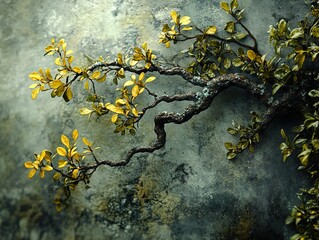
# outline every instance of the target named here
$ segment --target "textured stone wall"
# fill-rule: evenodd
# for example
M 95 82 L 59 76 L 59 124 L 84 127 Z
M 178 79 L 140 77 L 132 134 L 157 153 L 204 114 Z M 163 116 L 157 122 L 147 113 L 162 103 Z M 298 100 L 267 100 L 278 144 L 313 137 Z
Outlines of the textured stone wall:
M 239 90 L 231 89 L 220 95 L 208 110 L 182 126 L 171 125 L 167 127 L 168 140 L 165 148 L 152 154 L 136 156 L 128 166 L 118 169 L 102 167 L 94 174 L 88 187 L 80 186 L 73 192 L 68 207 L 60 213 L 56 212 L 52 201 L 56 188 L 50 179 L 28 180 L 23 163 L 44 148 L 55 149 L 62 133 L 69 134 L 75 128 L 102 147 L 98 155 L 103 158 L 110 156 L 119 157 L 131 146 L 150 143 L 154 138 L 152 127 L 152 114 L 161 111 L 177 111 L 186 105 L 161 106 L 142 121 L 136 137 L 123 137 L 115 135 L 106 118 L 89 120 L 79 115 L 79 109 L 87 104 L 83 99 L 81 87 L 77 88 L 74 100 L 67 104 L 61 99 L 51 99 L 48 93 L 40 94 L 36 101 L 31 101 L 28 74 L 40 67 L 53 67 L 51 58 L 42 56 L 44 48 L 52 38 L 65 38 L 80 63 L 86 64 L 85 54 L 93 57 L 113 55 L 147 41 L 152 49 L 162 51 L 162 56 L 170 59 L 175 49 L 183 49 L 184 46 L 167 50 L 158 44 L 158 36 L 163 22 L 168 20 L 170 11 L 174 9 L 190 17 L 199 26 L 214 24 L 222 26 L 227 17 L 219 8 L 219 1 L 164 0 L 160 1 L 134 0 L 63 0 L 59 1 L 43 0 L 0 0 L 0 165 L 0 239 L 215 239 L 289 239 L 292 230 L 283 223 L 290 209 L 297 200 L 295 193 L 304 183 L 296 169 L 298 164 L 292 161 L 283 164 L 278 151 L 280 127 L 294 125 L 287 119 L 280 119 L 262 136 L 263 142 L 257 146 L 255 154 L 244 153 L 235 161 L 226 161 L 223 142 L 233 140 L 226 131 L 233 118 L 243 123 L 249 118 L 249 111 L 261 109 L 254 98 Z M 250 16 L 247 22 L 260 41 L 262 50 L 268 51 L 266 33 L 268 26 L 283 17 L 292 22 L 304 14 L 303 0 L 273 1 L 241 0 L 240 4 L 246 9 L 246 15 Z M 155 91 L 171 93 L 186 91 L 190 87 L 177 77 L 159 77 L 152 86 Z

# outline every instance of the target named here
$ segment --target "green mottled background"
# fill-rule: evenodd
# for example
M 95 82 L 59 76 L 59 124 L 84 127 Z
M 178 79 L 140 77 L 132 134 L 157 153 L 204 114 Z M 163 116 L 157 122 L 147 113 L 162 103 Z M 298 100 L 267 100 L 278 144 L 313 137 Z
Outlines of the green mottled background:
M 162 23 L 169 20 L 169 12 L 173 9 L 191 17 L 198 26 L 216 25 L 221 27 L 228 17 L 219 9 L 219 0 L 177 0 L 173 1 L 121 0 L 0 0 L 0 185 L 0 239 L 30 239 L 34 240 L 59 239 L 266 239 L 288 239 L 294 230 L 284 224 L 284 220 L 297 199 L 296 193 L 306 180 L 297 171 L 298 162 L 283 163 L 278 149 L 280 128 L 292 126 L 290 119 L 278 119 L 266 134 L 262 135 L 263 142 L 256 147 L 256 154 L 243 153 L 236 161 L 226 161 L 223 142 L 233 140 L 225 131 L 233 119 L 243 122 L 249 118 L 249 110 L 259 111 L 260 105 L 243 91 L 231 89 L 220 95 L 209 109 L 182 126 L 171 125 L 167 127 L 168 139 L 165 149 L 158 151 L 153 154 L 136 156 L 126 168 L 115 169 L 101 167 L 92 178 L 89 189 L 80 185 L 70 198 L 70 205 L 60 213 L 56 212 L 52 201 L 56 188 L 50 179 L 40 179 L 28 180 L 23 163 L 44 148 L 55 149 L 59 143 L 60 133 L 70 134 L 75 127 L 102 148 L 98 154 L 102 158 L 123 156 L 128 148 L 137 144 L 147 144 L 153 140 L 152 125 L 152 114 L 145 118 L 136 137 L 121 137 L 113 134 L 109 121 L 105 118 L 89 120 L 79 115 L 79 109 L 88 105 L 83 99 L 81 86 L 75 89 L 75 99 L 66 104 L 62 99 L 51 99 L 48 93 L 40 94 L 36 101 L 31 101 L 28 74 L 40 67 L 53 67 L 51 57 L 43 57 L 43 49 L 53 38 L 64 38 L 75 53 L 76 61 L 81 64 L 86 64 L 85 53 L 93 57 L 113 55 L 120 51 L 124 52 L 133 47 L 146 41 L 153 50 L 162 51 L 161 55 L 168 59 L 172 56 L 174 49 L 181 50 L 186 46 L 165 49 L 157 43 Z M 240 0 L 241 5 L 249 17 L 247 22 L 261 43 L 261 47 L 265 52 L 269 51 L 266 33 L 269 25 L 283 17 L 293 23 L 307 11 L 302 0 Z M 177 77 L 159 77 L 152 85 L 154 91 L 172 93 L 188 91 L 190 86 Z M 178 104 L 173 106 L 163 105 L 157 111 L 177 111 L 185 106 Z M 137 192 L 145 194 L 143 199 L 137 199 Z

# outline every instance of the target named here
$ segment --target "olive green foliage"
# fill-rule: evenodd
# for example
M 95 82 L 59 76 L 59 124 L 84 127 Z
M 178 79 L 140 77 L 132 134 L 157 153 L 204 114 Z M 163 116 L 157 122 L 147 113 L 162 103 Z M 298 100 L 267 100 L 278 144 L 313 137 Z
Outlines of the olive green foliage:
M 159 42 L 169 48 L 174 44 L 185 41 L 190 42 L 189 50 L 178 55 L 181 59 L 190 58 L 190 63 L 185 70 L 192 76 L 198 76 L 206 82 L 228 73 L 239 72 L 256 79 L 258 83 L 269 89 L 272 95 L 268 99 L 274 99 L 273 107 L 276 107 L 276 99 L 289 99 L 298 92 L 302 91 L 296 103 L 290 101 L 287 107 L 292 108 L 291 103 L 296 104 L 295 110 L 304 114 L 304 121 L 287 135 L 295 134 L 293 140 L 286 135 L 285 130 L 280 130 L 284 141 L 280 146 L 284 162 L 291 156 L 298 156 L 301 165 L 300 169 L 309 174 L 313 182 L 313 186 L 302 189 L 299 195 L 302 202 L 299 206 L 294 207 L 286 222 L 295 224 L 298 232 L 291 239 L 319 239 L 319 164 L 318 160 L 319 150 L 319 80 L 318 67 L 319 45 L 319 2 L 315 0 L 306 1 L 311 11 L 294 28 L 283 19 L 268 28 L 269 40 L 273 47 L 273 53 L 261 54 L 257 40 L 244 23 L 244 9 L 240 9 L 238 0 L 231 0 L 230 3 L 221 2 L 220 6 L 231 18 L 221 30 L 213 24 L 201 29 L 194 25 L 189 16 L 181 16 L 175 11 L 170 12 L 171 22 L 163 26 Z M 148 109 L 154 107 L 157 103 L 142 107 L 137 105 L 136 99 L 148 95 L 159 101 L 158 96 L 149 89 L 147 85 L 157 79 L 149 73 L 158 71 L 157 58 L 146 43 L 134 48 L 132 56 L 125 56 L 121 53 L 117 54 L 114 61 L 108 61 L 100 57 L 90 66 L 75 66 L 72 50 L 67 50 L 67 43 L 62 39 L 57 42 L 53 39 L 50 45 L 45 48 L 45 55 L 55 55 L 56 72 L 53 77 L 50 69 L 40 69 L 36 72 L 32 72 L 29 76 L 35 83 L 31 85 L 32 91 L 32 99 L 36 99 L 40 92 L 51 91 L 51 97 L 63 97 L 67 103 L 74 97 L 71 87 L 75 82 L 82 82 L 87 92 L 86 100 L 91 105 L 80 110 L 81 115 L 111 115 L 110 120 L 115 126 L 115 133 L 135 135 L 138 123 Z M 78 131 L 74 130 L 70 139 L 66 135 L 61 136 L 62 146 L 56 148 L 55 153 L 45 149 L 39 154 L 35 154 L 35 161 L 26 161 L 25 167 L 30 168 L 29 179 L 39 170 L 40 177 L 44 177 L 45 171 L 55 171 L 53 179 L 60 182 L 62 187 L 55 200 L 57 209 L 61 210 L 63 202 L 79 182 L 87 183 L 90 177 L 100 165 L 119 166 L 126 165 L 128 161 L 116 163 L 98 160 L 94 153 L 93 143 L 82 137 L 84 151 L 78 151 Z M 274 111 L 263 115 L 251 111 L 251 123 L 246 126 L 233 121 L 227 132 L 239 138 L 237 143 L 226 142 L 227 158 L 232 159 L 245 149 L 254 152 L 254 145 L 260 141 L 260 133 L 265 130 L 269 122 L 278 112 Z M 110 100 L 96 91 L 95 85 L 103 83 L 110 78 L 117 87 L 115 99 Z M 142 206 L 148 199 L 148 190 L 140 184 L 137 187 L 137 196 Z M 151 152 L 155 150 L 146 148 L 138 151 Z M 129 153 L 128 159 L 136 153 Z M 180 75 L 186 74 L 180 71 Z

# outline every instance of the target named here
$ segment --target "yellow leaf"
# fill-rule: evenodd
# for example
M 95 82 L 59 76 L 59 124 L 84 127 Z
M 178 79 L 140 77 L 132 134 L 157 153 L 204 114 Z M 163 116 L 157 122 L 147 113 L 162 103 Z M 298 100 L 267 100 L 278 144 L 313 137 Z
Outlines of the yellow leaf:
M 78 177 L 79 169 L 77 168 L 78 169 L 74 169 L 72 173 L 72 178 L 75 179 Z
M 94 79 L 95 79 L 99 78 L 101 73 L 98 71 L 97 71 L 93 72 L 94 73 L 90 76 Z
M 57 172 L 57 173 L 54 174 L 53 178 L 56 182 L 57 181 L 60 179 L 61 174 Z
M 48 171 L 52 171 L 53 169 L 53 167 L 48 165 L 46 165 L 43 169 L 43 170 Z
M 35 72 L 33 72 L 29 74 L 29 77 L 30 79 L 35 81 L 38 80 L 40 81 L 42 79 L 39 73 Z
M 134 66 L 139 62 L 137 61 L 132 59 L 130 62 L 130 66 Z
M 124 87 L 130 86 L 134 84 L 134 82 L 130 80 L 126 82 L 125 81 Z
M 89 141 L 87 141 L 89 140 L 84 137 L 82 139 L 82 140 L 85 145 L 89 147 L 93 146 L 91 145 L 93 144 Z
M 81 74 L 82 71 L 81 68 L 76 66 L 77 67 L 73 67 L 72 69 L 75 73 L 80 74 Z
M 73 98 L 73 94 L 72 91 L 70 87 L 67 87 L 65 93 L 64 91 L 63 97 L 66 102 L 68 102 Z
M 37 171 L 36 169 L 31 169 L 28 175 L 29 180 L 30 179 L 34 176 Z
M 92 110 L 87 108 L 83 108 L 80 110 L 80 114 L 82 115 L 86 115 L 90 114 L 95 110 Z
M 52 80 L 53 79 L 49 68 L 47 68 L 45 74 L 46 72 L 46 75 L 47 79 Z
M 124 63 L 122 53 L 118 53 L 117 56 L 117 60 L 118 64 L 123 65 Z
M 74 58 L 75 57 L 71 56 L 69 57 L 68 58 L 68 63 L 71 64 L 73 62 Z
M 116 113 L 120 114 L 124 114 L 124 112 L 122 108 L 118 107 L 115 106 L 115 105 L 108 103 L 106 104 L 105 105 L 106 109 L 108 109 L 108 110 L 113 112 Z
M 45 48 L 45 52 L 49 52 L 55 49 L 54 48 L 52 45 L 50 45 Z
M 142 45 L 142 47 L 146 53 L 147 49 L 147 42 L 144 42 Z
M 124 78 L 125 77 L 125 73 L 123 68 L 121 68 L 117 73 L 118 76 Z
M 59 80 L 54 80 L 50 82 L 49 85 L 52 89 L 56 89 L 63 85 L 63 83 Z
M 73 51 L 72 50 L 68 50 L 66 53 L 66 55 L 69 55 L 73 53 Z
M 207 34 L 211 35 L 215 34 L 217 30 L 216 26 L 210 26 L 210 28 L 209 26 L 205 32 Z
M 221 2 L 220 5 L 220 7 L 228 13 L 230 13 L 230 8 L 229 4 L 225 2 Z
M 32 162 L 30 161 L 28 161 L 24 163 L 24 166 L 27 168 L 34 168 L 34 166 Z
M 32 89 L 37 87 L 38 86 L 40 85 L 36 83 L 34 84 L 32 84 L 28 87 Z
M 136 108 L 133 108 L 132 111 L 133 115 L 137 117 L 138 117 L 138 112 Z
M 66 136 L 62 134 L 61 137 L 61 142 L 68 148 L 70 148 L 70 142 L 67 136 Z
M 186 25 L 190 23 L 191 21 L 190 17 L 188 16 L 183 16 L 180 20 L 180 24 L 182 25 Z
M 157 78 L 154 76 L 150 76 L 152 77 L 147 78 L 145 82 L 146 83 L 148 83 L 153 81 Z
M 192 27 L 186 27 L 182 28 L 182 30 L 187 31 L 192 30 Z
M 176 12 L 177 11 L 171 11 L 170 15 L 171 15 L 172 18 L 174 23 L 177 24 L 178 24 L 178 16 Z
M 139 76 L 138 80 L 140 81 L 144 79 L 145 73 L 143 71 Z
M 57 147 L 56 152 L 57 150 L 57 153 L 61 156 L 66 156 L 67 152 L 63 147 Z
M 150 68 L 152 64 L 148 62 L 149 63 L 146 63 L 144 67 L 146 68 L 144 69 L 149 69 Z
M 77 129 L 75 129 L 72 134 L 72 137 L 74 141 L 76 141 L 78 137 L 79 134 Z
M 122 105 L 126 104 L 126 100 L 122 99 L 117 99 L 115 103 L 117 104 L 121 104 Z
M 97 82 L 104 82 L 106 79 L 106 74 L 105 74 L 100 78 L 96 79 Z
M 165 47 L 168 48 L 170 47 L 170 42 L 169 41 L 165 43 Z
M 66 51 L 67 43 L 64 42 L 62 45 L 62 48 L 65 53 Z
M 132 89 L 132 95 L 134 98 L 138 96 L 139 94 L 139 89 L 138 85 L 135 85 Z
M 59 66 L 62 66 L 63 65 L 60 58 L 56 58 L 55 60 L 55 64 Z
M 256 56 L 256 53 L 252 50 L 248 50 L 247 53 L 248 58 L 252 61 L 255 60 Z
M 40 91 L 40 88 L 37 88 L 33 90 L 31 94 L 32 99 L 35 100 L 37 97 Z
M 45 174 L 43 169 L 41 169 L 39 173 L 40 177 L 43 178 L 44 178 Z
M 68 161 L 64 160 L 59 160 L 58 163 L 58 168 L 62 168 L 68 164 Z
M 68 69 L 62 69 L 64 70 L 59 70 L 59 74 L 61 75 L 65 75 L 69 73 Z
M 114 114 L 111 118 L 111 120 L 114 124 L 118 118 L 118 114 Z
M 139 89 L 139 94 L 140 94 L 146 89 L 143 87 Z
M 89 90 L 89 81 L 88 80 L 84 82 L 84 88 L 85 90 Z

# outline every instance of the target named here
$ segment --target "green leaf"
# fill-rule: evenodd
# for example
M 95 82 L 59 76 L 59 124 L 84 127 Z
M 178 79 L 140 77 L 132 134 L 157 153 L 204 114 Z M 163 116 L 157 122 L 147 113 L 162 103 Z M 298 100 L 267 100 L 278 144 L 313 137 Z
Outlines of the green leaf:
M 235 29 L 235 23 L 231 21 L 232 22 L 227 22 L 225 27 L 224 30 L 229 33 L 233 33 Z
M 287 24 L 285 20 L 283 19 L 281 19 L 278 24 L 278 31 L 281 36 L 284 32 L 285 32 L 287 28 Z
M 238 132 L 236 129 L 232 128 L 228 128 L 227 131 L 229 134 L 234 135 Z
M 244 33 L 239 33 L 241 32 L 237 33 L 233 35 L 232 35 L 236 40 L 240 40 L 246 37 L 248 35 Z
M 304 32 L 302 28 L 296 28 L 292 30 L 289 36 L 291 39 L 296 39 L 303 36 L 304 34 Z
M 316 26 L 312 28 L 311 31 L 311 35 L 317 38 L 319 38 L 319 26 Z
M 276 83 L 272 86 L 272 94 L 274 95 L 282 86 L 282 84 Z

